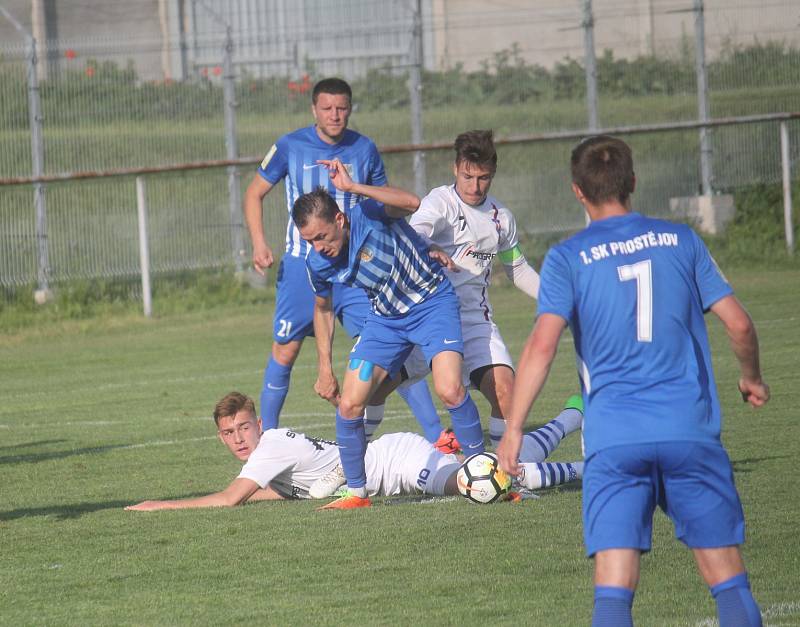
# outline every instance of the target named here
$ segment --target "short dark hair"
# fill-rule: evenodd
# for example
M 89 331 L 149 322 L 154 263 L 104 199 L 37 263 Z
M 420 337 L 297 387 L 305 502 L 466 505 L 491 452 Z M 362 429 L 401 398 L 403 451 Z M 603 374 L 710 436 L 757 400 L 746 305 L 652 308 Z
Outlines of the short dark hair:
M 490 168 L 496 171 L 497 163 L 497 155 L 493 140 L 493 132 L 490 130 L 472 130 L 461 134 L 457 137 L 454 143 L 454 147 L 456 155 L 455 160 L 456 164 L 466 161 L 481 166 Z
M 346 95 L 351 102 L 352 100 L 352 91 L 350 86 L 345 80 L 335 77 L 331 77 L 322 79 L 316 83 L 312 91 L 312 103 L 316 104 L 320 93 L 324 93 L 336 95 Z
M 605 135 L 599 135 L 584 139 L 573 150 L 571 156 L 571 166 L 572 180 L 579 188 L 590 203 L 597 204 L 615 200 L 625 204 L 633 191 L 635 182 L 632 152 L 630 146 L 620 139 Z
M 256 412 L 254 402 L 251 398 L 246 395 L 239 392 L 234 391 L 229 393 L 219 400 L 215 406 L 213 416 L 215 422 L 218 427 L 220 419 L 235 415 L 241 411 L 245 411 L 255 418 Z
M 327 222 L 334 222 L 336 215 L 341 212 L 333 197 L 322 187 L 318 187 L 314 191 L 301 195 L 295 202 L 292 209 L 292 218 L 295 224 L 299 228 L 304 227 L 311 217 L 317 217 L 323 219 Z

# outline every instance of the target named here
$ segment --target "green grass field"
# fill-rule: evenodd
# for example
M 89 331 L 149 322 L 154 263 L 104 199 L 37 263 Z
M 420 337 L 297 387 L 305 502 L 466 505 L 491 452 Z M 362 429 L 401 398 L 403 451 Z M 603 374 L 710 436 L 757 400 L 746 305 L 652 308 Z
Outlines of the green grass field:
M 257 396 L 269 338 L 270 310 L 259 305 L 166 316 L 148 321 L 133 316 L 47 324 L 0 336 L 0 625 L 191 624 L 497 624 L 588 625 L 591 608 L 591 563 L 582 556 L 579 487 L 542 492 L 541 499 L 482 507 L 452 497 L 425 503 L 413 498 L 379 499 L 370 511 L 318 512 L 310 502 L 261 503 L 233 509 L 141 513 L 124 511 L 123 506 L 149 498 L 178 498 L 220 490 L 236 475 L 238 464 L 216 439 L 210 413 L 216 399 L 233 388 Z M 748 521 L 747 559 L 755 593 L 770 625 L 800 625 L 800 558 L 796 549 L 800 503 L 792 469 L 798 452 L 800 395 L 795 384 L 799 364 L 800 270 L 734 271 L 728 275 L 759 327 L 764 373 L 773 390 L 773 401 L 760 412 L 742 404 L 736 389 L 737 369 L 720 325 L 709 319 L 725 422 L 724 439 L 733 462 Z M 655 527 L 655 550 L 647 557 L 633 615 L 640 625 L 710 625 L 716 610 L 694 569 L 689 552 L 674 540 L 670 523 L 659 513 Z M 297 363 L 283 424 L 321 436 L 333 436 L 332 409 L 313 395 L 315 353 L 308 345 Z M 497 318 L 513 354 L 518 354 L 532 323 L 534 305 L 515 290 L 498 285 L 493 294 Z M 571 342 L 564 340 L 544 395 L 530 419 L 531 426 L 545 422 L 577 388 Z M 415 425 L 401 401 L 391 399 L 383 431 L 413 430 Z M 579 456 L 579 443 L 573 435 L 552 457 L 563 460 Z M 348 347 L 341 334 L 336 349 L 340 364 Z

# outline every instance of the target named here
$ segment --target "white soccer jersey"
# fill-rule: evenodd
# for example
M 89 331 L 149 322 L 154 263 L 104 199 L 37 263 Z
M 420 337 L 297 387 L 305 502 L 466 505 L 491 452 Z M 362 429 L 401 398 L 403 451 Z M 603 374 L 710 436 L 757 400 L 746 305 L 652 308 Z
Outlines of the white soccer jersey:
M 310 485 L 331 471 L 339 462 L 338 446 L 333 442 L 312 437 L 283 428 L 264 431 L 258 445 L 240 472 L 239 477 L 252 480 L 262 488 L 268 485 L 285 498 L 309 499 L 308 490 Z M 368 445 L 365 460 L 368 492 L 371 496 L 409 494 L 425 491 L 429 479 L 442 467 L 458 463 L 456 456 L 442 454 L 420 435 L 409 433 L 397 433 L 384 435 Z
M 255 482 L 263 489 L 268 485 L 285 498 L 309 498 L 308 489 L 312 483 L 332 470 L 339 462 L 338 446 L 333 442 L 310 437 L 284 428 L 266 430 L 261 436 L 259 443 L 240 472 L 239 477 L 249 479 Z
M 420 207 L 410 218 L 410 224 L 418 232 L 443 249 L 458 267 L 460 272 L 446 272 L 459 297 L 462 317 L 470 318 L 478 313 L 487 321 L 491 319 L 492 310 L 488 297 L 488 287 L 490 283 L 492 263 L 497 254 L 511 249 L 518 244 L 516 225 L 513 213 L 490 194 L 480 206 L 472 206 L 463 202 L 456 193 L 454 184 L 435 188 L 422 199 Z
M 459 463 L 455 455 L 446 455 L 437 450 L 419 434 L 401 432 L 383 435 L 368 445 L 365 460 L 367 482 L 366 486 L 369 494 L 386 496 L 429 492 L 429 482 L 440 468 Z

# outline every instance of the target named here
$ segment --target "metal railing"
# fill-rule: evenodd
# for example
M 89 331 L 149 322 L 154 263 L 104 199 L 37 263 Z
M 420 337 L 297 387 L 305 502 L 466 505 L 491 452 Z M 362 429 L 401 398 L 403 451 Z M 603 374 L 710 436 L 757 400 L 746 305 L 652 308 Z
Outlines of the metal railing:
M 164 173 L 225 172 L 230 184 L 230 170 L 237 170 L 236 203 L 241 196 L 238 167 L 260 163 L 259 156 L 226 160 L 195 162 L 143 168 L 129 168 L 0 179 L 0 186 L 22 188 L 50 185 L 70 185 L 77 181 L 97 183 L 111 179 L 128 182 L 134 176 L 137 184 L 129 193 L 135 197 L 136 215 L 138 265 L 134 270 L 131 265 L 94 274 L 84 271 L 84 277 L 141 275 L 143 304 L 146 316 L 151 314 L 151 240 L 155 236 L 175 238 L 174 246 L 186 252 L 204 241 L 215 242 L 216 254 L 199 264 L 186 263 L 187 267 L 223 267 L 231 265 L 230 259 L 245 259 L 247 255 L 244 243 L 243 222 L 239 205 L 225 217 L 221 207 L 233 205 L 230 195 L 226 204 L 217 193 L 215 213 L 220 221 L 213 226 L 215 232 L 211 239 L 198 237 L 191 227 L 192 209 L 172 207 L 162 214 L 158 223 L 160 231 L 154 234 L 148 224 L 149 211 L 144 179 L 148 175 L 156 186 L 164 183 Z M 800 113 L 775 113 L 700 121 L 612 127 L 593 131 L 588 129 L 498 137 L 496 143 L 501 154 L 506 150 L 524 150 L 530 153 L 539 145 L 554 146 L 543 162 L 560 164 L 562 191 L 540 189 L 540 204 L 562 207 L 555 212 L 572 216 L 548 226 L 540 224 L 517 202 L 508 204 L 515 210 L 521 230 L 531 232 L 572 230 L 582 227 L 581 215 L 567 195 L 560 193 L 567 191 L 567 149 L 561 145 L 597 133 L 631 137 L 683 133 L 700 129 L 719 129 L 744 125 L 780 125 L 775 137 L 779 142 L 780 168 L 783 190 L 785 239 L 788 254 L 794 253 L 793 209 L 791 191 L 792 149 L 788 124 L 800 118 Z M 428 155 L 435 164 L 450 163 L 451 142 L 383 146 L 379 149 L 387 160 L 397 157 L 408 159 L 420 154 Z M 687 195 L 686 189 L 648 188 L 649 176 L 641 176 L 636 205 L 650 207 L 650 214 L 668 215 L 669 194 Z M 526 193 L 527 172 L 508 171 L 501 167 L 495 186 L 500 197 L 519 199 Z M 40 277 L 49 270 L 49 261 L 53 256 L 47 246 L 52 241 L 45 224 L 37 223 L 36 246 L 29 249 L 36 252 L 36 276 Z M 72 230 L 73 238 L 93 240 L 92 234 L 107 238 L 109 234 L 91 221 L 98 216 L 90 211 L 85 222 Z M 115 251 L 132 244 L 127 230 L 134 226 L 130 216 L 113 218 L 121 225 L 118 235 L 123 245 L 104 242 L 97 245 Z M 268 221 L 269 238 L 278 248 L 285 225 L 286 208 L 277 210 L 283 219 Z M 0 270 L 0 285 L 26 283 L 5 275 Z M 169 263 L 155 264 L 156 271 L 170 271 L 176 268 Z M 409 187 L 414 179 L 412 166 L 404 177 Z M 46 283 L 37 287 L 41 299 L 50 282 L 46 275 Z M 270 194 L 273 204 L 281 205 L 280 194 Z M 637 168 L 647 169 L 647 159 L 637 160 Z M 230 242 L 227 255 L 221 242 L 224 238 Z M 543 172 L 541 178 L 552 178 L 552 172 Z M 220 187 L 221 180 L 216 173 L 214 185 Z M 0 240 L 9 231 L 0 227 Z

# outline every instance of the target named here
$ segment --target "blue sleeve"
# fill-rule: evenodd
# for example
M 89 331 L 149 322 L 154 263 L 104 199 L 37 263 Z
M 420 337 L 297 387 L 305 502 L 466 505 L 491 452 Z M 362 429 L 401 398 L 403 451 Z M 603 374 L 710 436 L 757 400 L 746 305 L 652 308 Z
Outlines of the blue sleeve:
M 369 161 L 370 165 L 369 169 L 370 173 L 370 179 L 369 184 L 377 186 L 385 186 L 387 183 L 384 164 L 375 144 L 370 141 L 370 157 Z
M 324 298 L 331 296 L 332 288 L 332 284 L 313 268 L 310 255 L 306 260 L 306 267 L 311 285 L 315 295 Z
M 375 220 L 386 221 L 387 219 L 391 219 L 386 213 L 384 204 L 372 199 L 367 199 L 356 206 L 360 208 L 362 214 L 366 217 Z
M 693 240 L 695 254 L 694 273 L 701 300 L 701 304 L 704 312 L 709 310 L 712 305 L 721 299 L 734 292 L 722 273 L 702 240 L 693 230 L 689 229 L 689 233 Z
M 537 315 L 548 313 L 558 315 L 568 322 L 571 322 L 574 305 L 574 292 L 571 280 L 572 272 L 562 252 L 556 248 L 551 248 L 544 260 L 540 275 L 541 280 L 539 293 Z
M 258 173 L 266 180 L 273 185 L 285 177 L 288 172 L 288 143 L 285 137 L 282 137 L 274 144 L 261 163 L 258 169 Z

